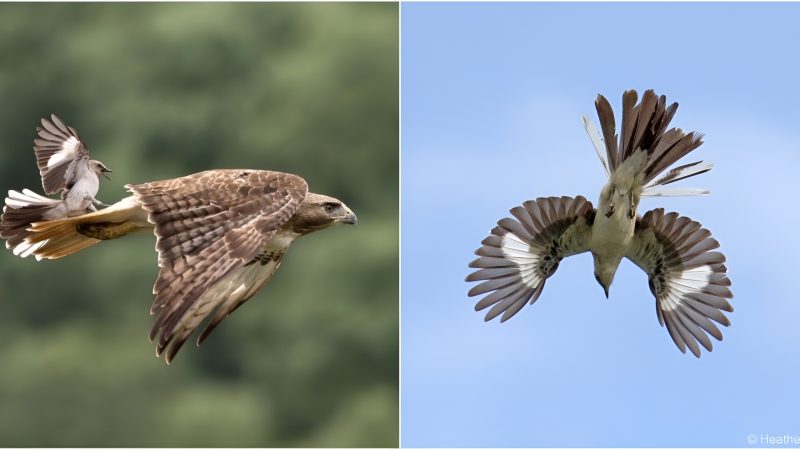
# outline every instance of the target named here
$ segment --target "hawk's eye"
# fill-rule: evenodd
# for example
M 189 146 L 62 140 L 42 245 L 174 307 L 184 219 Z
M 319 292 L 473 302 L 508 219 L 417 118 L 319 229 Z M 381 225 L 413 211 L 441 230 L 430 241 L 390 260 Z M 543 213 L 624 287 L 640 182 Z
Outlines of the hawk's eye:
M 336 206 L 330 203 L 327 203 L 323 205 L 325 212 L 329 214 L 334 212 Z

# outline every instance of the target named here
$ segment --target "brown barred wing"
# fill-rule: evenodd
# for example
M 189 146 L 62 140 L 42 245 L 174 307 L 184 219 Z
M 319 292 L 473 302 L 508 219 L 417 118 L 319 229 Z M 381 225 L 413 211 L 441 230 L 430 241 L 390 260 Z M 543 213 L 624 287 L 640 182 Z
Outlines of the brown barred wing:
M 467 292 L 470 297 L 486 294 L 474 307 L 478 311 L 491 307 L 484 319 L 488 321 L 502 314 L 501 322 L 510 319 L 528 302 L 533 303 L 539 298 L 547 278 L 554 274 L 562 258 L 587 251 L 591 225 L 595 211 L 591 203 L 582 196 L 576 198 L 566 197 L 539 198 L 509 210 L 513 217 L 500 220 L 475 254 L 479 257 L 470 263 L 469 267 L 479 269 L 465 278 L 467 282 L 482 281 Z
M 235 272 L 264 250 L 269 240 L 286 224 L 299 208 L 307 192 L 307 184 L 301 177 L 286 173 L 252 170 L 212 170 L 180 178 L 129 186 L 137 201 L 148 213 L 148 221 L 154 225 L 157 242 L 159 274 L 154 287 L 155 300 L 150 312 L 158 315 L 150 334 L 151 340 L 159 336 L 157 354 L 167 351 L 166 360 L 170 361 L 194 329 L 216 308 L 224 305 L 230 295 L 230 286 L 217 286 L 224 281 L 229 285 Z

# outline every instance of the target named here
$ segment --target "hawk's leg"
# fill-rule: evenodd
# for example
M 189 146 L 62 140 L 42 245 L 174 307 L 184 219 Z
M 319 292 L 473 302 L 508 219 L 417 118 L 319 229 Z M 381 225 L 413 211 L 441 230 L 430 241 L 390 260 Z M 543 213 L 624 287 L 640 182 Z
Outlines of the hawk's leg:
M 106 240 L 115 239 L 126 235 L 135 229 L 136 225 L 132 222 L 115 223 L 109 222 L 102 222 L 98 223 L 80 223 L 76 224 L 76 231 L 85 236 L 100 240 Z

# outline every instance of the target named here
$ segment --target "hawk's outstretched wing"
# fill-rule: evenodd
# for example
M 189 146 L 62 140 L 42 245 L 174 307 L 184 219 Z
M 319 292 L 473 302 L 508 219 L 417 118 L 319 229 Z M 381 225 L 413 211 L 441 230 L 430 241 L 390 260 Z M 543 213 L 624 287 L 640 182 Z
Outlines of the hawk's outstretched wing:
M 466 281 L 484 281 L 470 290 L 468 296 L 475 296 L 491 292 L 476 304 L 475 309 L 481 310 L 493 305 L 484 319 L 489 321 L 502 313 L 501 321 L 507 320 L 519 311 L 529 300 L 532 305 L 540 296 L 546 280 L 555 272 L 562 258 L 587 251 L 591 225 L 595 211 L 591 203 L 582 196 L 576 198 L 564 197 L 540 198 L 534 201 L 527 201 L 522 206 L 513 208 L 510 212 L 517 219 L 503 218 L 475 253 L 480 257 L 470 263 L 469 267 L 481 269 L 467 276 Z
M 685 353 L 687 346 L 696 357 L 701 357 L 698 342 L 708 351 L 713 350 L 708 334 L 721 341 L 723 335 L 711 320 L 728 327 L 730 322 L 721 311 L 733 312 L 733 307 L 727 302 L 734 296 L 728 287 L 732 284 L 726 274 L 725 257 L 722 253 L 714 251 L 720 245 L 699 223 L 673 212 L 664 215 L 664 209 L 659 208 L 648 212 L 637 222 L 633 245 L 627 257 L 648 274 L 650 289 L 656 299 L 656 307 L 659 323 L 666 326 L 671 337 L 680 350 Z
M 238 271 L 262 252 L 275 234 L 298 210 L 307 192 L 307 183 L 295 174 L 250 170 L 215 170 L 175 179 L 128 186 L 148 214 L 148 219 L 155 227 L 160 271 L 153 290 L 156 297 L 150 312 L 159 314 L 150 332 L 151 340 L 160 334 L 157 350 L 158 355 L 169 347 L 166 357 L 168 363 L 195 328 L 215 309 L 220 308 L 208 331 L 251 295 L 271 276 L 271 272 Z
M 37 127 L 38 137 L 34 139 L 34 150 L 45 193 L 50 194 L 56 193 L 69 188 L 66 184 L 69 169 L 75 160 L 88 159 L 88 149 L 75 130 L 66 124 L 54 114 L 51 114 L 51 120 L 41 118 L 42 127 Z

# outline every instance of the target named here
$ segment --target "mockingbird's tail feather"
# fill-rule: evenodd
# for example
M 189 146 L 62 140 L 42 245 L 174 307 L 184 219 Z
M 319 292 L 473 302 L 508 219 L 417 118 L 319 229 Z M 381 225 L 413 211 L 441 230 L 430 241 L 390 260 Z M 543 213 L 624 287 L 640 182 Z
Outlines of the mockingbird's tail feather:
M 640 103 L 637 104 L 638 93 L 634 90 L 628 90 L 623 95 L 622 121 L 621 132 L 617 135 L 613 111 L 608 101 L 604 96 L 599 94 L 595 103 L 602 130 L 601 134 L 591 123 L 588 118 L 584 117 L 584 124 L 605 169 L 610 178 L 614 171 L 638 149 L 643 149 L 648 153 L 644 169 L 644 195 L 660 196 L 665 195 L 706 195 L 708 191 L 700 189 L 668 189 L 655 188 L 706 172 L 712 168 L 711 164 L 700 161 L 676 167 L 657 179 L 662 172 L 702 144 L 702 134 L 694 132 L 686 133 L 678 128 L 667 128 L 678 107 L 677 102 L 667 106 L 665 96 L 658 96 L 651 90 L 645 91 Z
M 2 217 L 0 217 L 0 237 L 6 240 L 6 247 L 12 250 L 15 255 L 26 257 L 36 250 L 36 246 L 25 240 L 33 234 L 28 229 L 31 223 L 64 216 L 63 205 L 61 201 L 45 197 L 24 188 L 22 192 L 12 190 L 8 192 L 8 196 L 5 200 Z

